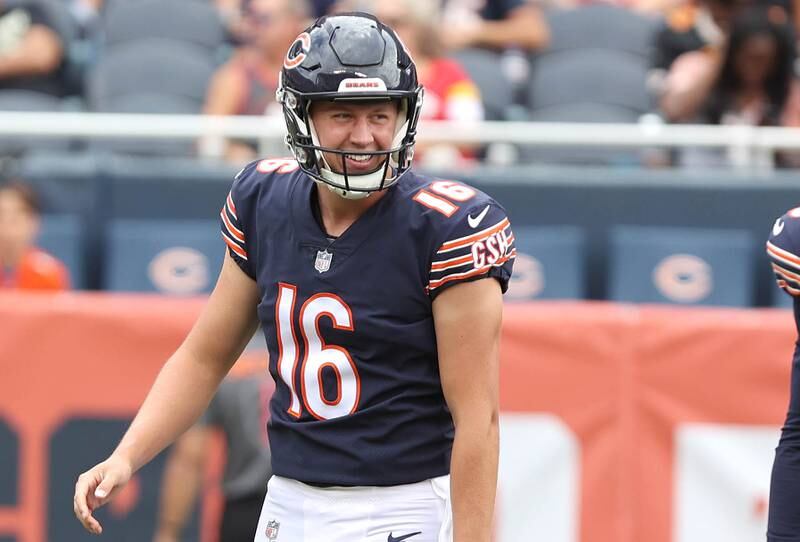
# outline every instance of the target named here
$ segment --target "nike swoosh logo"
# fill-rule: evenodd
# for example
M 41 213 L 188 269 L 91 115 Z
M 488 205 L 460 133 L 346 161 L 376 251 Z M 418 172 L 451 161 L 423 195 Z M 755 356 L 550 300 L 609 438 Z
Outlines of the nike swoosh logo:
M 420 532 L 416 532 L 408 534 L 398 537 L 394 537 L 392 533 L 390 533 L 389 538 L 388 536 L 387 542 L 400 542 L 404 540 L 408 539 L 414 536 L 421 534 L 421 530 Z
M 474 217 L 468 214 L 468 223 L 471 228 L 476 228 L 480 223 L 488 212 L 490 206 L 488 204 L 478 215 Z
M 780 218 L 778 218 L 774 224 L 772 230 L 773 237 L 774 236 L 778 236 L 783 230 L 785 225 L 784 221 Z

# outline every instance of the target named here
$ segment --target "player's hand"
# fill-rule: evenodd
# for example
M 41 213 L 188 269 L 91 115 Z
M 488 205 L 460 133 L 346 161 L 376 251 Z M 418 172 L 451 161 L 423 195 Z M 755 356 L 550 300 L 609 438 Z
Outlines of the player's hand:
M 80 475 L 76 483 L 73 504 L 74 513 L 86 530 L 94 534 L 102 534 L 102 526 L 92 515 L 93 511 L 110 501 L 128 482 L 132 474 L 132 468 L 129 462 L 119 457 L 113 456 Z

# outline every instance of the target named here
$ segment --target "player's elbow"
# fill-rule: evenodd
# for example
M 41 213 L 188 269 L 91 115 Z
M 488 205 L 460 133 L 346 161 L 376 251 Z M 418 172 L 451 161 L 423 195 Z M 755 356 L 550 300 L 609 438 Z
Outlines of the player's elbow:
M 474 434 L 479 434 L 490 435 L 497 432 L 499 424 L 499 407 L 495 402 L 487 402 L 481 406 L 476 408 L 474 405 L 470 408 L 452 411 L 454 424 L 457 432 L 462 431 L 467 431 Z

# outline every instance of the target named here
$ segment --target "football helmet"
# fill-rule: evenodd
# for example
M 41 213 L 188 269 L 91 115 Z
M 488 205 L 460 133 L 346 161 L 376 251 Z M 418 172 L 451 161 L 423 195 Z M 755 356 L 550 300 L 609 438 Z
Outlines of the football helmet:
M 418 82 L 415 64 L 395 32 L 371 15 L 363 13 L 346 13 L 321 17 L 296 38 L 285 57 L 276 96 L 282 107 L 287 129 L 286 142 L 304 172 L 343 197 L 357 199 L 392 185 L 409 169 L 413 158 L 416 131 L 421 109 L 423 91 Z M 310 113 L 312 102 L 325 101 L 357 101 L 394 100 L 398 102 L 398 116 L 390 149 L 366 152 L 321 147 Z M 356 175 L 347 171 L 345 155 L 367 156 L 384 155 L 376 170 Z M 342 157 L 343 171 L 334 171 L 322 153 L 336 153 Z

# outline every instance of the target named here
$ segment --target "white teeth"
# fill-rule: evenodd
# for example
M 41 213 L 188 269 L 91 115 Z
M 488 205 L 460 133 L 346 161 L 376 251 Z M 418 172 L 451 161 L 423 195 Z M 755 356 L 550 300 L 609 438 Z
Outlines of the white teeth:
M 347 158 L 354 161 L 361 162 L 365 162 L 370 160 L 372 156 L 366 155 L 346 155 Z

